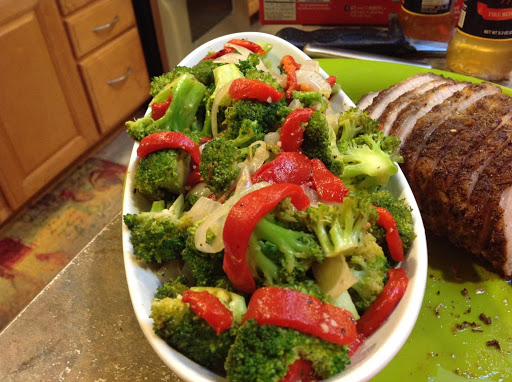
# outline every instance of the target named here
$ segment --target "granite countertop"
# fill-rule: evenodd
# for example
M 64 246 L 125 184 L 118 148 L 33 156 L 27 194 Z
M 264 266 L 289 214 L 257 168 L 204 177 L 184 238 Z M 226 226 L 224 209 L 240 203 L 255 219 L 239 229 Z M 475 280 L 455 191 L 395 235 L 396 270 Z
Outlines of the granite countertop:
M 135 316 L 128 291 L 124 268 L 121 235 L 121 214 L 119 214 L 72 261 L 27 307 L 13 322 L 0 333 L 0 380 L 5 381 L 163 381 L 172 382 L 180 380 L 160 359 L 148 343 L 141 330 Z

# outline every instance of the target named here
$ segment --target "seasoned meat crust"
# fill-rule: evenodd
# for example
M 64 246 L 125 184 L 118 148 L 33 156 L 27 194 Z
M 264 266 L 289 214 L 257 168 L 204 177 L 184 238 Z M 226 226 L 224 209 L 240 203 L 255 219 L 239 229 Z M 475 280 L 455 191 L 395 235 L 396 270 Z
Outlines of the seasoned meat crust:
M 500 87 L 484 82 L 477 84 L 457 82 L 429 73 L 414 76 L 389 88 L 373 93 L 358 104 L 383 125 L 385 133 L 397 136 L 401 139 L 400 153 L 404 158 L 402 169 L 416 197 L 426 227 L 431 233 L 448 238 L 455 245 L 465 248 L 494 271 L 512 279 L 512 98 L 502 93 Z

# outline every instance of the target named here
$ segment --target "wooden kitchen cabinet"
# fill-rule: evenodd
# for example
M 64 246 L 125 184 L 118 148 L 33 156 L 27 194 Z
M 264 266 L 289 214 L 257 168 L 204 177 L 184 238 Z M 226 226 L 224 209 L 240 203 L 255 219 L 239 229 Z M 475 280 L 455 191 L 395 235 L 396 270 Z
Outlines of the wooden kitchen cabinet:
M 16 209 L 33 196 L 96 142 L 99 136 L 83 84 L 70 47 L 57 5 L 53 0 L 31 1 L 27 0 L 1 1 L 0 12 L 0 167 L 0 186 L 11 208 Z
M 130 112 L 138 107 L 148 99 L 149 90 L 149 81 L 143 53 L 136 29 L 132 28 L 120 37 L 95 52 L 80 62 L 80 66 L 85 83 L 89 91 L 92 103 L 101 131 L 107 132 L 129 117 Z
M 10 216 L 12 212 L 2 194 L 0 192 L 0 224 L 4 222 Z
M 73 164 L 84 157 L 109 136 L 149 99 L 149 78 L 130 0 L 22 0 L 0 0 L 0 224 L 29 201 L 38 197 L 40 192 Z M 94 28 L 109 24 L 115 19 L 113 25 L 95 32 Z
M 75 54 L 79 58 L 104 44 L 135 25 L 135 16 L 131 5 L 130 0 L 101 0 L 94 3 L 80 11 L 64 19 Z

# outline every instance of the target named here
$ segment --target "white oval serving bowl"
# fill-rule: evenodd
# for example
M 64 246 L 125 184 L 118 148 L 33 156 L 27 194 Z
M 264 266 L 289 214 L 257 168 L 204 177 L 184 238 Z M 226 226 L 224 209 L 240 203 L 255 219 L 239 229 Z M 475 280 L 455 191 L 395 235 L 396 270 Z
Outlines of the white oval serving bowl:
M 411 190 L 401 170 L 392 178 L 388 187 L 395 195 L 406 199 L 413 210 L 414 228 L 417 235 L 413 245 L 401 266 L 405 269 L 409 279 L 409 284 L 405 294 L 390 316 L 378 330 L 362 345 L 351 359 L 351 365 L 343 372 L 328 379 L 328 381 L 345 382 L 368 381 L 384 368 L 399 351 L 407 339 L 415 324 L 422 303 L 427 275 L 427 249 L 424 229 L 419 210 Z M 125 269 L 130 296 L 137 319 L 147 339 L 158 355 L 170 369 L 182 379 L 189 382 L 224 381 L 225 379 L 200 366 L 172 348 L 168 344 L 155 334 L 152 328 L 153 322 L 149 317 L 152 300 L 157 288 L 161 284 L 156 275 L 141 262 L 135 259 L 130 241 L 130 231 L 123 222 L 122 237 Z M 247 39 L 251 41 L 265 41 L 274 46 L 268 55 L 277 66 L 284 55 L 292 55 L 297 62 L 309 59 L 307 55 L 293 45 L 278 37 L 264 33 L 252 32 L 243 32 L 220 37 L 198 47 L 180 62 L 179 66 L 193 66 L 210 52 L 220 50 L 226 42 L 234 38 Z M 139 143 L 135 143 L 132 152 L 126 176 L 123 199 L 123 215 L 150 208 L 148 202 L 133 192 L 133 177 L 137 162 L 136 150 Z M 341 111 L 355 104 L 342 91 L 331 98 L 334 110 Z

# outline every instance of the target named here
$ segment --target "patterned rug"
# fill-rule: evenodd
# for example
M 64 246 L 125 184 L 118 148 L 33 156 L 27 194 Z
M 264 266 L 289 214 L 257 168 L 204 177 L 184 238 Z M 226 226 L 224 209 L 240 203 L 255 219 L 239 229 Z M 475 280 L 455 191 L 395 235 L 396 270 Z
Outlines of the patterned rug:
M 87 160 L 68 177 L 18 218 L 3 228 L 0 234 L 0 331 L 47 285 L 60 270 L 64 268 L 79 251 L 100 232 L 107 223 L 121 211 L 122 203 L 122 189 L 126 167 L 115 163 L 96 158 L 92 158 Z

